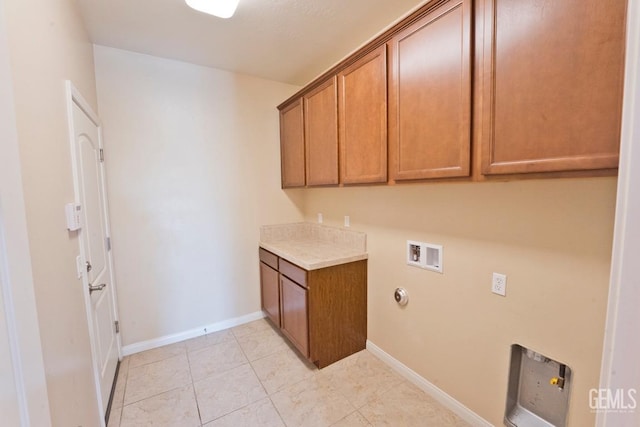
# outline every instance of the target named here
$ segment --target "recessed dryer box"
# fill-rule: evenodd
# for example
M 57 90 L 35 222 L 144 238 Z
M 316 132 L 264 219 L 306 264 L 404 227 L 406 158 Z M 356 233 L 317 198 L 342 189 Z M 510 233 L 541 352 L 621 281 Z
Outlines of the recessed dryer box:
M 519 345 L 515 344 L 511 346 L 511 358 L 508 388 L 504 422 L 508 427 L 566 427 L 571 381 L 571 369 L 566 365 Z

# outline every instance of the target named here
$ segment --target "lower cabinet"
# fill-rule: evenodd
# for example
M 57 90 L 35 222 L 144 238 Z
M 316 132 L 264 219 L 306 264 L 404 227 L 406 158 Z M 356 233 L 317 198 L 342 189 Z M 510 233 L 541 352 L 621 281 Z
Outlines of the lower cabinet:
M 279 260 L 277 256 L 267 251 L 260 250 L 259 254 L 260 262 L 261 301 L 262 308 L 268 317 L 276 326 L 280 327 L 281 323 L 280 306 L 280 295 L 279 274 L 278 270 L 279 266 Z
M 282 307 L 282 322 L 281 327 L 283 333 L 305 357 L 309 357 L 308 313 L 307 290 L 303 287 L 281 275 L 280 284 Z
M 276 326 L 281 326 L 280 303 L 279 272 L 261 261 L 260 266 L 261 287 L 262 289 L 261 295 L 262 307 L 267 315 Z
M 268 317 L 282 332 L 298 350 L 304 356 L 320 368 L 324 367 L 365 348 L 367 335 L 367 261 L 363 260 L 309 271 L 301 268 L 261 248 L 260 256 L 262 307 Z M 279 301 L 278 310 L 274 309 L 273 299 L 277 294 Z M 276 293 L 273 284 L 273 273 L 278 274 Z

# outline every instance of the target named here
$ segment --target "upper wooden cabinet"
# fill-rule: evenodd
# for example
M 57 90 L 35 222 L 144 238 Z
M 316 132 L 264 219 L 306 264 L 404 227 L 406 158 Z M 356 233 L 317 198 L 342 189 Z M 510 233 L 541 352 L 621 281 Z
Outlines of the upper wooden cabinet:
M 345 184 L 382 183 L 387 181 L 387 67 L 386 46 L 383 45 L 339 73 L 338 77 L 340 169 L 340 181 Z
M 626 0 L 573 0 L 551 1 L 527 0 L 484 0 L 484 7 L 484 42 L 484 65 L 482 81 L 482 174 L 495 174 L 562 171 L 617 168 L 618 160 L 623 83 Z
M 470 172 L 471 122 L 471 26 L 472 0 L 458 0 L 447 2 L 433 10 L 414 24 L 394 36 L 389 43 L 390 62 L 389 97 L 389 134 L 390 174 L 393 181 L 468 176 Z
M 339 183 L 338 164 L 338 128 L 337 95 L 337 79 L 335 76 L 303 96 L 304 102 L 306 157 L 306 181 L 308 186 L 335 185 Z
M 280 129 L 281 151 L 281 164 L 282 188 L 302 187 L 305 186 L 305 155 L 304 130 L 303 109 L 301 99 L 299 99 L 280 110 Z
M 283 186 L 308 186 L 394 182 L 433 179 L 458 180 L 465 177 L 477 181 L 520 177 L 613 175 L 618 164 L 622 104 L 627 0 L 570 0 L 552 1 L 528 0 L 435 0 L 429 1 L 311 83 L 280 106 L 283 134 L 283 167 Z

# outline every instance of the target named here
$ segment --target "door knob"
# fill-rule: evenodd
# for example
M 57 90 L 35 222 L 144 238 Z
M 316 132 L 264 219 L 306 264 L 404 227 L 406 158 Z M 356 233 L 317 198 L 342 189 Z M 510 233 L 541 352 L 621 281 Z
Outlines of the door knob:
M 89 285 L 89 288 L 90 294 L 94 292 L 95 291 L 99 291 L 103 290 L 106 286 L 106 284 L 102 283 L 104 284 L 96 285 Z

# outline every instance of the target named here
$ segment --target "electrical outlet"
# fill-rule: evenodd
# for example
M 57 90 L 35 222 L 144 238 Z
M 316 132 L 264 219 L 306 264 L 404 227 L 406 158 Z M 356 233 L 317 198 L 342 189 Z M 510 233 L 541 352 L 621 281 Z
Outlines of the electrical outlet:
M 350 217 L 348 216 L 344 216 L 344 227 L 350 227 Z
M 497 295 L 506 296 L 506 292 L 507 276 L 503 274 L 497 273 L 494 272 L 492 278 L 492 292 Z
M 318 213 L 317 216 L 317 222 L 321 224 L 323 223 L 323 215 L 322 213 Z

